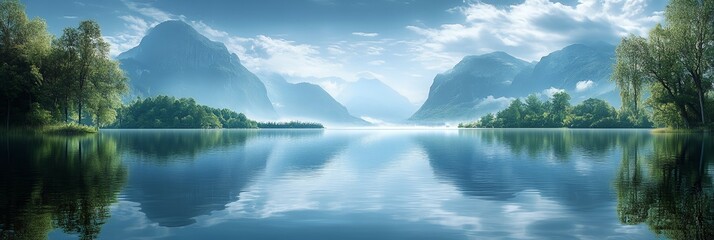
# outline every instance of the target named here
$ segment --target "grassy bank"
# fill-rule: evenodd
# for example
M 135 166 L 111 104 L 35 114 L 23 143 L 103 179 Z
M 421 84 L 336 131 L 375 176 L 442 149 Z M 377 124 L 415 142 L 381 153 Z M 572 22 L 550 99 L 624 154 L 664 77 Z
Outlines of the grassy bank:
M 712 129 L 708 128 L 699 128 L 685 129 L 665 128 L 657 128 L 652 130 L 652 133 L 708 133 L 712 132 Z
M 98 129 L 94 127 L 72 123 L 68 124 L 61 124 L 44 126 L 39 128 L 38 132 L 46 134 L 65 135 L 80 135 L 97 133 Z

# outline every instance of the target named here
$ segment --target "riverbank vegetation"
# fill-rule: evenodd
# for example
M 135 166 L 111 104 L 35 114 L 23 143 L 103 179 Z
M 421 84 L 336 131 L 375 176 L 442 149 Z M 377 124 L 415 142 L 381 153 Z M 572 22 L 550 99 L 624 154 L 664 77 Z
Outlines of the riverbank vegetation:
M 623 38 L 616 51 L 616 63 L 612 79 L 620 90 L 623 103 L 622 112 L 627 118 L 636 120 L 648 117 L 648 111 L 652 111 L 651 118 L 656 126 L 677 129 L 711 129 L 714 106 L 712 79 L 714 71 L 714 1 L 680 0 L 671 0 L 665 11 L 665 21 L 652 29 L 647 38 L 633 35 Z
M 507 108 L 495 114 L 488 114 L 482 117 L 477 121 L 470 123 L 465 123 L 459 124 L 459 128 L 559 128 L 563 127 L 576 128 L 647 128 L 652 127 L 652 123 L 648 120 L 646 116 L 638 119 L 632 119 L 627 117 L 622 112 L 617 110 L 605 101 L 598 99 L 588 99 L 575 106 L 571 106 L 570 101 L 570 96 L 565 92 L 558 92 L 549 100 L 543 102 L 535 95 L 530 95 L 523 102 L 519 99 L 514 100 Z
M 3 81 L 0 90 L 0 98 L 4 103 L 0 108 L 0 112 L 4 113 L 6 129 L 12 127 L 38 127 L 71 122 L 99 127 L 112 123 L 117 115 L 116 110 L 121 104 L 121 96 L 128 91 L 127 79 L 119 67 L 119 63 L 109 57 L 109 44 L 104 41 L 98 24 L 90 20 L 80 22 L 78 26 L 65 28 L 62 35 L 57 38 L 48 33 L 45 21 L 39 18 L 28 19 L 23 6 L 18 0 L 1 0 L 0 5 L 0 77 Z

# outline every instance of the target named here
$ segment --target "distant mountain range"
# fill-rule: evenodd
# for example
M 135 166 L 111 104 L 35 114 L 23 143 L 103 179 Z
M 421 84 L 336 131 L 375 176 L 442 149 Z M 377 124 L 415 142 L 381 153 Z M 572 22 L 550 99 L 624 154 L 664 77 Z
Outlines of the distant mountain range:
M 289 83 L 280 75 L 273 73 L 259 74 L 268 89 L 268 95 L 272 103 L 274 108 L 282 118 L 291 120 L 312 121 L 318 121 L 330 125 L 366 125 L 369 123 L 357 117 L 352 116 L 344 106 L 339 103 L 329 94 L 324 89 L 317 85 L 303 82 L 299 83 Z
M 138 46 L 118 56 L 122 67 L 128 75 L 133 95 L 148 97 L 162 94 L 180 97 L 191 97 L 201 104 L 219 108 L 227 108 L 244 113 L 252 118 L 261 119 L 276 119 L 278 116 L 269 100 L 265 86 L 258 77 L 246 69 L 235 54 L 231 54 L 222 43 L 212 41 L 199 33 L 184 21 L 167 21 L 157 25 L 143 38 Z
M 354 115 L 373 122 L 374 123 L 397 123 L 405 120 L 416 110 L 416 106 L 405 97 L 378 79 L 373 79 L 362 78 L 354 82 L 345 83 L 336 98 L 340 102 L 345 105 L 350 112 Z
M 528 63 L 501 51 L 477 56 L 468 56 L 464 58 L 450 70 L 436 76 L 430 89 L 428 98 L 421 107 L 409 120 L 425 122 L 469 121 L 491 112 L 504 108 L 512 99 L 533 94 L 546 98 L 554 92 L 564 90 L 570 94 L 575 103 L 591 97 L 601 98 L 616 106 L 620 105 L 619 94 L 614 85 L 609 80 L 614 62 L 614 52 L 615 46 L 604 43 L 574 44 L 546 56 L 536 63 Z
M 117 56 L 129 78 L 133 97 L 147 97 L 159 95 L 194 98 L 198 103 L 219 108 L 229 108 L 259 120 L 292 120 L 315 121 L 338 125 L 366 125 L 368 121 L 374 123 L 400 123 L 408 118 L 412 121 L 432 123 L 440 122 L 473 120 L 487 113 L 502 109 L 515 98 L 536 94 L 544 98 L 556 91 L 566 90 L 576 103 L 590 97 L 603 98 L 618 107 L 619 95 L 613 84 L 609 80 L 614 62 L 614 46 L 604 43 L 571 45 L 542 58 L 537 62 L 527 62 L 503 52 L 495 52 L 482 55 L 465 57 L 450 70 L 436 76 L 430 89 L 428 98 L 418 110 L 408 99 L 378 79 L 364 78 L 351 82 L 337 78 L 313 79 L 308 83 L 293 83 L 276 74 L 261 74 L 262 80 L 243 66 L 238 56 L 229 52 L 224 44 L 209 40 L 183 21 L 166 21 L 152 28 L 138 46 Z
M 376 124 L 398 124 L 403 122 L 417 110 L 418 106 L 410 102 L 407 98 L 385 83 L 373 76 L 364 76 L 356 81 L 349 81 L 336 77 L 317 78 L 313 77 L 299 78 L 301 77 L 290 77 L 288 82 L 308 82 L 316 84 L 323 88 L 339 102 L 346 107 L 350 114 L 372 122 Z

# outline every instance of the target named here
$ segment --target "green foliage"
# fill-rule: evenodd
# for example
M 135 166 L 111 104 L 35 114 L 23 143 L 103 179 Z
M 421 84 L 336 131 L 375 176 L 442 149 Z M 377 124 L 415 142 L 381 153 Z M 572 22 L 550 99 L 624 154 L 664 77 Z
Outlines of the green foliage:
M 565 125 L 570 128 L 597 128 L 618 127 L 618 118 L 617 111 L 605 101 L 591 98 L 586 100 L 572 109 L 570 114 L 565 118 Z
M 84 125 L 73 123 L 67 123 L 63 124 L 49 125 L 42 127 L 41 132 L 49 134 L 60 135 L 82 135 L 92 133 L 96 133 L 98 132 L 97 128 L 92 127 Z
M 98 127 L 111 123 L 116 117 L 116 109 L 120 107 L 120 96 L 128 91 L 127 79 L 116 61 L 109 58 L 109 46 L 102 37 L 99 25 L 93 21 L 82 21 L 77 28 L 66 28 L 61 37 L 52 41 L 53 37 L 47 32 L 45 22 L 40 19 L 28 20 L 22 4 L 16 0 L 0 0 L 0 78 L 2 82 L 0 89 L 0 99 L 5 103 L 0 109 L 4 114 L 6 127 L 11 124 L 21 126 L 33 126 L 70 121 L 70 117 L 75 116 L 78 123 L 93 124 Z
M 262 122 L 258 123 L 258 128 L 324 128 L 323 124 L 317 123 L 303 122 L 295 121 L 291 121 L 289 122 Z
M 623 39 L 616 52 L 616 65 L 612 79 L 620 89 L 623 102 L 623 114 L 632 122 L 640 124 L 645 123 L 644 118 L 647 113 L 641 106 L 640 101 L 652 109 L 652 118 L 658 126 L 677 128 L 687 128 L 708 127 L 711 123 L 710 109 L 714 102 L 711 97 L 714 66 L 714 33 L 714 1 L 672 0 L 665 11 L 665 24 L 654 27 L 647 38 L 630 36 Z
M 152 98 L 134 100 L 130 105 L 121 108 L 118 118 L 111 127 L 118 128 L 257 128 L 257 123 L 249 119 L 242 113 L 237 113 L 227 109 L 217 109 L 197 104 L 192 98 L 185 98 L 177 99 L 173 97 L 165 96 L 158 96 Z
M 51 123 L 52 119 L 51 113 L 48 111 L 44 109 L 37 103 L 32 103 L 30 108 L 30 112 L 27 115 L 27 124 L 30 126 L 41 126 L 46 125 Z
M 459 128 L 536 128 L 551 127 L 588 128 L 648 128 L 653 126 L 646 116 L 642 117 L 636 122 L 617 111 L 605 101 L 591 98 L 572 108 L 569 103 L 570 97 L 566 92 L 560 92 L 555 94 L 550 101 L 543 102 L 537 97 L 534 94 L 526 98 L 525 104 L 518 99 L 514 100 L 507 108 L 499 112 L 495 116 L 489 113 L 476 122 L 459 124 Z

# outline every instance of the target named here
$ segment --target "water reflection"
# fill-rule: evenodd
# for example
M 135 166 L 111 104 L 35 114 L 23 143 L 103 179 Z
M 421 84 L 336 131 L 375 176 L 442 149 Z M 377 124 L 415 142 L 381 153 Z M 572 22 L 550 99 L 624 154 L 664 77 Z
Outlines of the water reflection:
M 625 224 L 635 224 L 646 223 L 653 232 L 671 239 L 714 239 L 714 188 L 712 188 L 712 177 L 709 168 L 712 163 L 711 152 L 714 146 L 709 138 L 698 135 L 663 134 L 654 136 L 653 143 L 653 153 L 644 153 L 640 148 L 629 148 L 624 151 L 620 168 L 615 183 L 618 199 L 617 211 L 620 221 Z
M 38 137 L 13 135 L 5 137 L 4 145 L 0 153 L 4 158 L 0 163 L 0 239 L 44 239 L 53 228 L 59 228 L 70 234 L 78 234 L 80 239 L 92 239 L 97 237 L 103 224 L 110 216 L 109 208 L 124 184 L 127 176 L 127 171 L 117 152 L 117 145 L 114 139 L 101 136 L 83 137 Z
M 247 131 L 243 130 L 229 131 L 169 131 L 157 130 L 148 135 L 143 131 L 128 131 L 108 132 L 107 134 L 115 136 L 129 153 L 128 160 L 134 160 L 138 163 L 131 165 L 129 183 L 125 193 L 126 199 L 140 204 L 141 211 L 145 213 L 148 219 L 162 226 L 175 227 L 190 225 L 196 222 L 196 217 L 225 209 L 226 204 L 239 200 L 239 195 L 256 176 L 264 172 L 269 159 L 274 159 L 270 164 L 283 165 L 287 171 L 299 170 L 308 171 L 319 168 L 341 149 L 347 145 L 347 139 L 333 139 L 321 138 L 322 130 L 292 131 L 273 130 L 265 131 Z M 270 157 L 276 154 L 282 156 L 278 158 Z
M 41 239 L 54 229 L 86 238 L 150 238 L 165 237 L 173 239 L 230 238 L 239 234 L 248 238 L 346 238 L 346 232 L 360 238 L 468 239 L 473 238 L 585 238 L 602 239 L 611 237 L 652 238 L 656 234 L 675 239 L 711 239 L 713 223 L 712 180 L 714 161 L 708 151 L 714 149 L 708 137 L 665 134 L 652 136 L 648 131 L 610 130 L 485 130 L 407 131 L 179 130 L 112 131 L 84 138 L 8 136 L 0 153 L 6 160 L 0 160 L 0 238 Z M 50 237 L 67 237 L 51 232 Z

